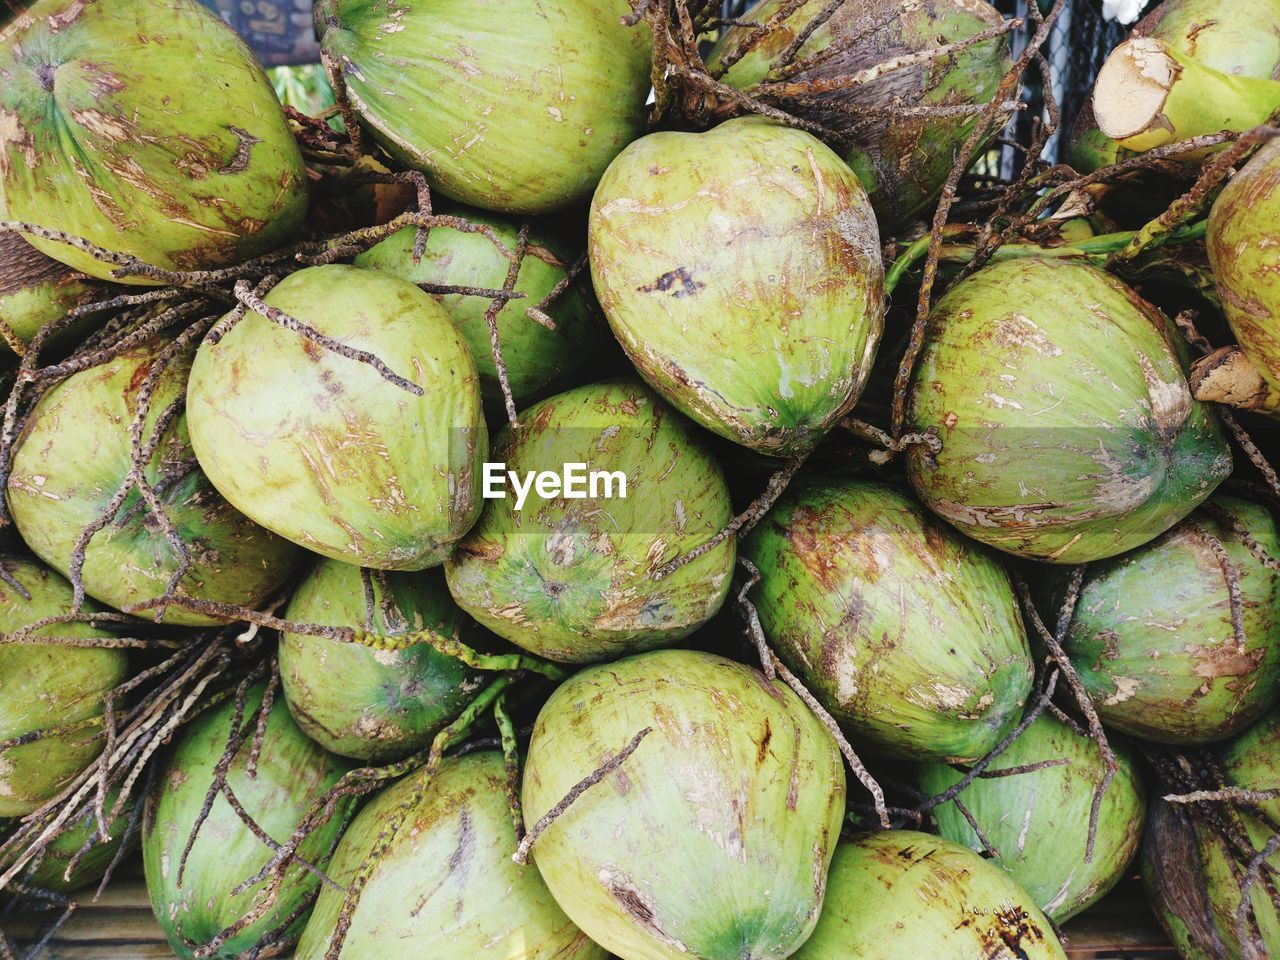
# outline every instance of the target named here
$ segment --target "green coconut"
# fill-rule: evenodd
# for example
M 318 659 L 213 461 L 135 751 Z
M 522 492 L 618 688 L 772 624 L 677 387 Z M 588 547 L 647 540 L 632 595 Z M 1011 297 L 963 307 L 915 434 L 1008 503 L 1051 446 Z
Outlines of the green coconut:
M 883 273 L 878 230 L 864 189 L 838 156 L 810 134 L 753 117 L 731 120 L 705 133 L 656 132 L 632 144 L 611 164 L 593 198 L 589 224 L 589 252 L 596 293 L 614 331 L 641 375 L 674 406 L 713 432 L 764 453 L 787 457 L 810 450 L 860 397 L 883 327 Z
M 64 575 L 70 575 L 74 548 L 84 529 L 99 519 L 126 480 L 132 467 L 131 425 L 137 412 L 143 386 L 165 343 L 153 341 L 64 380 L 41 399 L 19 436 L 8 483 L 8 503 L 15 523 L 30 549 Z M 251 522 L 222 498 L 194 462 L 186 415 L 179 413 L 165 428 L 144 473 L 192 560 L 191 568 L 177 586 L 176 595 L 201 600 L 256 606 L 285 583 L 300 552 L 290 543 Z M 82 577 L 87 594 L 121 610 L 164 595 L 182 560 L 135 487 L 111 522 L 95 534 L 86 549 Z M 183 396 L 191 361 L 190 350 L 163 371 L 153 391 L 143 436 L 150 442 L 166 409 Z M 164 611 L 164 622 L 185 625 L 217 623 L 217 619 L 171 606 Z M 139 615 L 156 618 L 157 609 Z
M 922 211 L 937 198 L 961 148 L 977 124 L 977 115 L 958 113 L 935 117 L 908 114 L 901 107 L 954 107 L 989 104 L 1010 64 L 1006 34 L 952 53 L 886 71 L 869 82 L 852 83 L 847 77 L 899 58 L 910 57 L 967 39 L 1002 22 L 999 12 L 985 0 L 937 0 L 905 6 L 897 0 L 869 0 L 841 5 L 814 29 L 814 21 L 830 4 L 825 0 L 807 0 L 762 34 L 760 28 L 793 4 L 786 0 L 761 0 L 725 31 L 708 59 L 708 67 L 725 82 L 746 91 L 769 90 L 772 101 L 792 114 L 820 123 L 849 142 L 837 148 L 865 186 L 883 229 L 889 230 Z M 811 31 L 789 60 L 796 64 L 819 58 L 804 68 L 786 71 L 786 89 L 766 86 L 781 79 L 782 57 L 803 31 Z M 975 148 L 975 156 L 996 133 L 1008 114 L 1001 113 Z M 722 74 L 725 58 L 739 58 Z
M 1242 900 L 1241 883 L 1249 858 L 1242 862 L 1224 838 L 1205 823 L 1193 819 L 1186 807 L 1153 798 L 1142 848 L 1142 876 L 1149 904 L 1183 960 L 1254 960 L 1280 953 L 1280 915 L 1261 877 L 1250 886 L 1248 936 L 1254 940 L 1254 951 L 1245 954 L 1238 936 L 1237 919 Z M 1261 852 L 1276 829 L 1251 812 L 1240 811 L 1237 817 L 1238 829 L 1255 853 Z M 1280 852 L 1265 861 L 1269 872 L 1280 868 Z
M 334 353 L 252 311 L 218 342 L 204 341 L 194 361 L 187 393 L 187 417 L 193 447 L 205 473 L 223 496 L 256 522 L 314 552 L 345 562 L 379 569 L 418 570 L 441 563 L 480 513 L 479 470 L 488 446 L 475 365 L 465 342 L 441 307 L 411 283 L 377 272 L 341 264 L 298 270 L 269 292 L 264 302 L 346 346 L 371 353 L 418 392 L 386 380 L 372 365 Z
M 107 840 L 98 837 L 99 827 L 92 801 L 47 845 L 43 853 L 22 871 L 17 878 L 21 883 L 40 890 L 66 894 L 101 880 L 127 844 L 126 853 L 135 848 L 137 838 L 135 817 L 139 801 L 132 799 L 125 804 L 118 815 L 111 815 L 119 796 L 117 789 L 107 792 L 104 805 L 107 827 Z M 0 840 L 4 834 L 4 826 L 0 823 Z
M 565 662 L 601 660 L 673 643 L 689 635 L 718 611 L 730 587 L 736 548 L 732 537 L 664 578 L 654 578 L 660 567 L 714 538 L 733 516 L 723 472 L 688 425 L 639 381 L 622 380 L 578 388 L 545 400 L 524 412 L 520 430 L 505 429 L 496 442 L 494 456 L 524 482 L 533 471 L 561 473 L 566 464 L 585 465 L 577 486 L 529 490 L 522 505 L 510 485 L 493 484 L 497 494 L 445 566 L 449 587 L 460 607 L 498 635 L 540 656 Z M 610 481 L 589 479 L 592 471 L 614 475 Z
M 259 905 L 271 882 L 266 880 L 235 894 L 232 888 L 256 875 L 274 854 L 247 826 L 221 792 L 215 799 L 182 868 L 181 860 L 232 731 L 236 710 L 233 698 L 199 717 L 183 732 L 145 805 L 142 846 L 146 884 L 155 916 L 174 953 L 187 960 Z M 348 763 L 324 751 L 304 735 L 280 701 L 272 703 L 254 774 L 247 769 L 264 689 L 261 684 L 249 690 L 242 727 L 245 739 L 226 773 L 226 784 L 252 821 L 277 843 L 288 841 L 318 799 L 350 768 Z M 270 956 L 286 951 L 300 933 L 321 880 L 296 863 L 288 868 L 277 898 L 265 914 L 205 956 L 235 959 L 261 944 Z M 339 839 L 351 807 L 342 800 L 334 816 L 308 836 L 297 852 L 311 865 L 323 871 Z
M 1270 569 L 1246 546 L 1240 534 L 1207 511 L 1200 511 L 1145 547 L 1088 568 L 1064 645 L 1105 725 L 1150 741 L 1186 744 L 1220 740 L 1241 731 L 1277 702 L 1280 691 L 1280 573 Z M 1252 503 L 1218 495 L 1208 502 L 1234 519 L 1269 555 L 1280 558 L 1280 533 L 1268 509 Z M 1239 581 L 1243 647 L 1233 631 L 1230 587 L 1213 541 L 1220 542 Z
M 365 761 L 386 762 L 424 749 L 438 731 L 457 717 L 478 689 L 478 677 L 457 660 L 438 652 L 425 641 L 397 650 L 376 650 L 357 644 L 282 631 L 278 651 L 282 687 L 294 719 L 307 735 L 331 752 Z M 446 642 L 459 642 L 466 618 L 451 598 L 439 570 L 414 573 L 366 572 L 371 596 L 367 600 L 361 568 L 323 559 L 298 586 L 285 613 L 291 622 L 371 630 L 376 636 L 392 637 L 409 632 L 430 631 Z
M 0 817 L 23 817 L 54 797 L 100 753 L 103 745 L 95 721 L 103 716 L 106 696 L 127 678 L 128 659 L 123 650 L 28 643 L 0 643 L 0 742 L 11 741 L 41 731 L 78 727 L 0 749 Z M 46 618 L 68 614 L 72 608 L 72 589 L 64 579 L 37 562 L 7 554 L 0 558 L 0 566 L 22 589 L 0 580 L 0 635 L 24 628 Z M 79 638 L 106 638 L 112 635 L 83 621 L 45 626 L 36 631 L 35 636 Z
M 1241 348 L 1271 385 L 1280 387 L 1280 227 L 1280 140 L 1266 143 L 1221 191 L 1210 212 L 1206 241 L 1211 267 L 1227 318 Z
M 78 0 L 41 0 L 0 32 L 0 216 L 66 232 L 116 252 L 168 269 L 213 269 L 281 246 L 303 221 L 306 208 L 306 179 L 300 152 L 268 80 L 250 50 L 219 17 L 195 0 L 132 0 L 128 3 Z M 115 267 L 63 242 L 27 235 L 46 254 L 92 276 L 110 280 Z M 138 275 L 125 282 L 154 282 Z
M 526 822 L 535 823 L 605 759 L 623 749 L 641 730 L 651 730 L 628 759 L 553 821 L 533 847 L 536 864 L 560 907 L 590 938 L 626 960 L 780 960 L 793 954 L 817 924 L 828 868 L 844 813 L 845 779 L 840 754 L 828 731 L 790 689 L 753 669 L 711 654 L 674 650 L 647 653 L 581 671 L 559 686 L 540 712 L 532 735 L 521 792 Z
M 1272 712 L 1221 747 L 1221 765 L 1228 781 L 1233 785 L 1256 791 L 1269 791 L 1280 790 L 1280 713 Z M 1280 821 L 1280 797 L 1257 801 L 1258 808 L 1267 816 Z
M 0 232 L 0 340 L 9 351 L 21 355 L 39 330 L 48 323 L 61 317 L 74 308 L 109 297 L 109 287 L 91 280 L 83 274 L 41 253 L 18 234 Z M 87 317 L 67 331 L 67 338 L 83 332 L 93 323 L 92 318 Z
M 1227 75 L 1246 78 L 1280 79 L 1280 0 L 1260 0 L 1247 4 L 1225 4 L 1218 0 L 1165 0 L 1153 8 L 1131 31 L 1130 38 L 1150 37 L 1160 41 L 1174 54 L 1190 58 L 1199 66 Z M 1099 130 L 1090 98 L 1083 106 L 1072 131 L 1069 158 L 1072 165 L 1081 172 L 1090 172 L 1131 155 Z
M 912 956 L 939 960 L 1065 960 L 1066 955 L 1051 926 L 1031 897 L 1002 871 L 960 845 L 926 834 L 903 829 L 862 835 L 837 847 L 830 871 L 825 906 L 814 934 L 794 956 L 795 960 L 896 960 Z
M 523 260 L 513 290 L 525 297 L 505 303 L 495 316 L 509 384 L 515 403 L 520 407 L 540 393 L 583 371 L 603 351 L 608 335 L 586 281 L 571 284 L 545 311 L 555 324 L 554 331 L 527 316 L 526 310 L 539 304 L 565 277 L 576 256 L 540 226 L 529 233 L 529 251 Z M 431 231 L 422 259 L 415 266 L 412 256 L 417 230 L 405 228 L 354 259 L 355 265 L 389 273 L 411 282 L 502 289 L 511 264 L 506 255 L 485 235 L 439 226 Z M 479 370 L 481 393 L 488 407 L 500 409 L 503 401 L 485 315 L 492 301 L 479 297 L 456 294 L 435 295 L 465 339 Z M 490 227 L 510 253 L 516 250 L 520 224 L 510 218 L 464 208 L 449 211 L 473 224 Z
M 348 886 L 404 803 L 412 803 L 407 819 L 378 860 L 356 906 L 339 956 L 358 960 L 389 955 L 411 942 L 414 960 L 456 960 L 463 957 L 500 957 L 504 960 L 605 960 L 607 954 L 568 919 L 549 893 L 535 866 L 518 866 L 511 860 L 516 844 L 506 792 L 507 781 L 502 756 L 494 751 L 444 760 L 436 772 L 420 771 L 384 791 L 363 809 L 348 828 L 329 867 L 329 876 L 342 886 Z M 329 947 L 343 899 L 342 891 L 324 888 L 295 954 L 296 960 L 323 960 Z
M 1095 741 L 1050 714 L 1042 714 L 987 769 L 995 778 L 979 778 L 958 795 L 960 800 L 997 854 L 993 861 L 1003 867 L 1055 923 L 1062 923 L 1099 900 L 1122 878 L 1138 848 L 1145 811 L 1144 789 L 1130 754 L 1119 744 L 1113 745 L 1118 765 L 1116 777 L 1109 785 L 1100 807 L 1092 859 L 1086 859 L 1093 798 L 1107 770 Z M 942 837 L 981 853 L 988 849 L 953 801 L 932 811 Z M 963 772 L 943 763 L 923 765 L 919 773 L 920 788 L 930 796 L 939 796 L 962 779 Z M 1047 762 L 1053 766 L 998 777 L 999 772 Z
M 1017 556 L 1067 565 L 1113 556 L 1152 540 L 1191 512 L 1231 470 L 1230 452 L 1213 412 L 1192 397 L 1185 378 L 1185 359 L 1166 318 L 1129 288 L 1100 269 L 1081 263 L 1031 257 L 986 266 L 951 289 L 932 309 L 924 349 L 909 389 L 907 420 L 910 431 L 934 431 L 943 444 L 940 453 L 918 444 L 908 454 L 908 479 L 927 506 L 968 536 Z
M 1032 663 L 1016 599 L 1006 572 L 991 555 L 929 516 L 917 503 L 889 485 L 844 478 L 812 479 L 794 486 L 743 544 L 743 554 L 759 568 L 762 578 L 752 594 L 767 639 L 850 733 L 877 752 L 907 759 L 976 759 L 990 750 L 1018 720 L 1032 684 Z
M 401 163 L 426 172 L 433 185 L 450 197 L 481 207 L 513 213 L 544 213 L 586 201 L 610 161 L 644 130 L 646 97 L 650 88 L 651 42 L 646 28 L 628 28 L 620 22 L 631 6 L 622 0 L 318 0 L 313 11 L 323 53 L 341 74 L 356 115 L 385 149 Z

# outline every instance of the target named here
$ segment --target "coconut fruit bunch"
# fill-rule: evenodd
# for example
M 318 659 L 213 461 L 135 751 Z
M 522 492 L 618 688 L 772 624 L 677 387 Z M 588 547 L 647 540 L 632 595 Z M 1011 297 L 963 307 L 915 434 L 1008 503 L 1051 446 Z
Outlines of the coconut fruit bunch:
M 4 342 L 0 477 L 0 888 L 7 915 L 47 913 L 36 939 L 0 932 L 0 957 L 40 946 L 83 896 L 139 860 L 156 922 L 177 957 L 583 960 L 1062 960 L 1083 911 L 1142 872 L 1151 906 L 1183 958 L 1280 956 L 1280 478 L 1280 138 L 1280 2 L 1165 0 L 1110 57 L 1070 138 L 1053 101 L 1013 157 L 998 135 L 1021 126 L 1031 88 L 1054 98 L 1045 54 L 1069 0 L 1012 20 L 984 0 L 317 0 L 312 14 L 330 106 L 311 115 L 281 103 L 263 66 L 224 22 L 197 0 L 35 0 L 0 27 L 0 337 Z

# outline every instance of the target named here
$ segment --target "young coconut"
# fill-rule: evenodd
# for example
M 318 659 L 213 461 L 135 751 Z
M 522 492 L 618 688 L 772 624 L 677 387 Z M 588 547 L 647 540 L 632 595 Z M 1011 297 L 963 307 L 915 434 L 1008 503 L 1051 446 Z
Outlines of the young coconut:
M 1121 879 L 1137 851 L 1145 813 L 1144 791 L 1132 758 L 1120 745 L 1112 745 L 1119 768 L 1103 796 L 1090 857 L 1089 834 L 1093 799 L 1106 773 L 1106 765 L 1095 741 L 1048 713 L 1038 716 L 1017 739 L 986 768 L 988 776 L 976 779 L 955 798 L 979 826 L 981 838 L 954 801 L 939 805 L 932 811 L 942 837 L 980 853 L 993 852 L 993 860 L 1011 875 L 1053 922 L 1060 924 L 1099 900 Z M 918 773 L 922 790 L 930 796 L 940 796 L 962 780 L 965 772 L 944 764 L 923 765 Z
M 963 42 L 1002 24 L 1002 17 L 991 4 L 972 0 L 941 0 L 905 5 L 897 0 L 867 0 L 839 5 L 824 21 L 828 0 L 806 0 L 797 7 L 789 0 L 761 0 L 727 29 L 707 60 L 707 69 L 726 83 L 801 118 L 818 123 L 835 135 L 829 142 L 845 158 L 867 190 L 883 231 L 892 230 L 934 202 L 977 121 L 977 109 L 967 112 L 956 108 L 988 104 L 1010 66 L 1007 35 L 1001 34 L 944 54 L 940 48 Z M 1008 118 L 1003 112 L 974 151 L 979 154 Z M 878 70 L 878 76 L 852 79 Z
M 99 601 L 124 610 L 163 596 L 255 606 L 282 586 L 300 553 L 291 543 L 252 523 L 222 498 L 195 462 L 182 403 L 194 348 L 155 340 L 70 377 L 44 395 L 18 436 L 8 483 L 8 504 L 16 527 L 32 551 Z M 184 626 L 217 623 L 216 617 L 170 605 L 163 610 L 163 621 Z M 161 609 L 151 608 L 138 615 L 158 618 Z M 138 464 L 146 493 L 133 474 Z
M 106 699 L 127 678 L 128 660 L 124 650 L 61 645 L 51 641 L 47 643 L 0 643 L 0 817 L 25 817 L 53 798 L 101 752 L 103 741 L 100 734 Z M 5 577 L 0 583 L 0 634 L 11 634 L 47 618 L 64 616 L 72 611 L 72 589 L 64 579 L 37 562 L 10 555 L 0 557 Z M 35 631 L 36 637 L 107 638 L 112 635 L 83 621 L 47 625 Z
M 1189 514 L 1231 470 L 1231 455 L 1213 412 L 1189 394 L 1181 348 L 1164 316 L 1122 283 L 1094 266 L 1061 260 L 1032 258 L 996 262 L 958 283 L 934 306 L 924 347 L 910 387 L 907 414 L 909 431 L 935 431 L 943 445 L 940 453 L 918 444 L 908 452 L 908 477 L 927 506 L 968 536 L 1017 556 L 1066 565 L 1113 556 L 1148 542 Z
M 1199 511 L 1145 547 L 1088 568 L 1063 645 L 1103 721 L 1107 726 L 1151 741 L 1185 744 L 1203 743 L 1233 736 L 1274 705 L 1280 695 L 1280 573 L 1264 564 L 1265 556 L 1280 557 L 1280 533 L 1270 511 L 1259 505 L 1217 494 Z M 1257 556 L 1246 541 L 1246 535 L 1263 554 Z
M 400 944 L 412 942 L 414 960 L 454 960 L 473 957 L 500 957 L 504 960 L 605 960 L 607 954 L 572 923 L 555 902 L 534 865 L 518 866 L 511 859 L 517 842 L 506 792 L 507 780 L 502 756 L 495 751 L 444 760 L 435 772 L 420 771 L 384 790 L 350 824 L 329 866 L 329 876 L 342 887 L 349 884 L 403 804 L 413 804 L 409 818 L 396 831 L 390 847 L 382 851 L 353 913 L 339 957 L 358 959 L 389 955 Z M 342 894 L 327 886 L 322 891 L 295 954 L 296 960 L 324 960 L 340 915 Z
M 662 566 L 713 539 L 733 516 L 723 472 L 687 423 L 640 382 L 624 380 L 578 388 L 545 400 L 524 412 L 520 430 L 506 429 L 498 438 L 494 455 L 522 480 L 537 471 L 561 471 L 564 464 L 583 464 L 594 473 L 580 477 L 580 498 L 567 489 L 526 489 L 524 503 L 516 491 L 492 500 L 445 566 L 449 587 L 460 607 L 498 635 L 540 656 L 565 663 L 601 660 L 673 643 L 687 636 L 717 613 L 730 587 L 736 547 L 732 536 L 663 579 L 653 576 Z
M 746 116 L 699 134 L 659 132 L 633 143 L 611 164 L 593 198 L 589 226 L 589 252 L 595 289 L 613 330 L 642 376 L 672 404 L 707 429 L 763 453 L 788 457 L 810 451 L 859 398 L 869 372 L 883 323 L 883 269 L 875 220 L 862 185 L 841 159 L 809 133 Z
M 558 292 L 559 285 L 566 283 L 575 257 L 543 227 L 530 228 L 513 289 L 523 297 L 502 303 L 494 315 L 512 397 L 517 407 L 585 369 L 603 350 L 609 334 L 585 279 Z M 417 231 L 407 227 L 354 258 L 354 265 L 382 271 L 421 285 L 501 289 L 521 247 L 521 226 L 510 218 L 465 208 L 451 211 L 471 224 L 489 228 L 507 248 L 505 253 L 486 235 L 438 226 L 432 230 L 420 260 L 413 262 Z M 501 409 L 504 401 L 493 353 L 490 328 L 486 316 L 494 301 L 473 295 L 434 292 L 428 287 L 466 340 L 479 372 L 481 393 L 488 409 Z M 529 314 L 554 292 L 558 295 L 544 310 L 553 327 L 544 326 L 541 318 Z
M 306 268 L 284 279 L 227 331 L 205 338 L 193 364 L 187 393 L 190 440 L 202 467 L 218 491 L 253 520 L 316 553 L 348 563 L 380 569 L 417 570 L 440 564 L 480 513 L 479 469 L 488 447 L 475 364 L 464 340 L 436 301 L 408 281 L 343 264 Z M 272 376 L 262 376 L 264 358 L 270 358 Z
M 824 726 L 786 685 L 753 669 L 710 654 L 675 650 L 647 653 L 581 671 L 558 688 L 539 713 L 529 750 L 521 794 L 527 822 L 535 823 L 555 807 L 558 813 L 532 847 L 539 871 L 561 908 L 593 941 L 629 960 L 782 960 L 796 951 L 814 929 L 823 900 L 826 876 L 844 812 L 845 778 L 838 747 Z M 638 739 L 631 755 L 564 809 L 556 806 L 605 758 Z
M 1148 902 L 1183 960 L 1255 960 L 1280 954 L 1280 911 L 1272 896 L 1274 870 L 1280 869 L 1280 852 L 1270 856 L 1249 886 L 1244 932 L 1253 949 L 1246 953 L 1240 933 L 1242 885 L 1251 861 L 1260 855 L 1275 832 L 1274 824 L 1247 810 L 1236 810 L 1234 831 L 1247 847 L 1247 856 L 1204 819 L 1185 806 L 1153 798 L 1142 848 L 1142 875 Z
M 1280 713 L 1272 712 L 1223 746 L 1221 753 L 1221 766 L 1228 782 L 1233 785 L 1255 791 L 1280 791 Z M 1257 800 L 1256 806 L 1264 815 L 1280 823 L 1280 796 Z
M 437 732 L 458 716 L 480 685 L 476 673 L 426 641 L 377 650 L 360 643 L 281 631 L 278 649 L 279 666 L 284 695 L 296 722 L 307 735 L 331 752 L 365 761 L 384 762 L 402 758 L 427 746 Z M 295 591 L 285 615 L 291 622 L 367 630 L 379 637 L 393 638 L 426 631 L 441 645 L 458 643 L 467 618 L 451 599 L 440 570 L 412 573 L 368 571 L 332 560 L 321 560 Z
M 66 894 L 101 880 L 115 862 L 136 848 L 138 823 L 141 814 L 140 801 L 134 797 L 127 801 L 118 814 L 112 814 L 119 797 L 117 789 L 107 792 L 104 804 L 107 828 L 107 840 L 102 840 L 99 835 L 99 824 L 92 801 L 48 844 L 38 858 L 26 867 L 17 879 L 25 885 L 44 891 Z M 5 826 L 0 822 L 0 841 L 4 840 Z M 0 869 L 4 864 L 6 858 L 0 858 Z
M 73 309 L 110 296 L 109 287 L 91 280 L 83 274 L 43 254 L 16 233 L 0 233 L 0 342 L 19 357 L 25 353 L 35 335 L 45 324 L 58 319 Z M 87 317 L 71 329 L 82 333 L 93 321 Z
M 1067 957 L 1050 924 L 1030 896 L 1002 871 L 958 844 L 913 830 L 892 830 L 860 836 L 837 847 L 828 878 L 826 900 L 819 923 L 808 941 L 793 955 L 795 960 L 894 960 L 914 956 L 939 960 L 1063 960 Z
M 1173 57 L 1190 58 L 1200 67 L 1231 76 L 1269 80 L 1280 78 L 1280 0 L 1255 0 L 1249 4 L 1223 3 L 1219 0 L 1165 0 L 1153 8 L 1131 31 L 1129 40 L 1147 37 L 1160 41 Z M 1098 129 L 1091 103 L 1085 102 L 1071 134 L 1070 162 L 1078 171 L 1089 172 L 1122 159 L 1128 153 Z M 1222 104 L 1205 104 L 1208 112 L 1222 109 Z M 1127 100 L 1131 91 L 1120 90 L 1121 100 Z
M 1241 348 L 1271 385 L 1280 390 L 1280 215 L 1280 140 L 1273 140 L 1263 146 L 1225 186 L 1212 207 L 1208 222 L 1206 245 L 1216 285 L 1230 326 Z
M 905 759 L 978 759 L 995 746 L 1018 720 L 1032 684 L 1033 667 L 1017 603 L 1006 572 L 992 556 L 932 518 L 909 497 L 884 484 L 842 478 L 805 481 L 794 486 L 743 543 L 742 553 L 757 566 L 762 578 L 752 594 L 766 638 L 831 713 L 856 739 L 876 752 Z
M 121 255 L 172 270 L 211 268 L 252 257 L 283 244 L 300 225 L 306 212 L 306 178 L 300 151 L 268 80 L 250 50 L 219 17 L 196 0 L 132 0 L 128 3 L 41 0 L 0 31 L 0 114 L 6 118 L 0 142 L 0 217 L 62 231 L 102 247 L 116 258 L 110 262 L 39 231 L 25 236 L 44 253 L 92 276 L 111 280 Z M 177 75 L 200 76 L 206 83 L 174 83 Z M 143 274 L 119 278 L 128 283 L 156 282 Z
M 624 0 L 401 0 L 392 6 L 367 0 L 318 0 L 313 11 L 323 54 L 336 88 L 348 96 L 355 116 L 397 161 L 426 173 L 435 187 L 461 202 L 510 213 L 545 213 L 585 201 L 611 160 L 644 130 L 645 102 L 650 86 L 651 45 L 647 30 L 627 28 L 620 22 L 631 6 Z
M 307 865 L 291 863 L 274 901 L 253 923 L 238 924 L 255 907 L 262 907 L 267 884 L 259 882 L 240 890 L 238 885 L 251 878 L 270 860 L 273 850 L 257 834 L 258 829 L 277 844 L 290 838 L 314 804 L 350 766 L 317 746 L 300 731 L 281 702 L 264 702 L 265 687 L 257 685 L 199 717 L 184 731 L 145 805 L 142 842 L 145 877 L 154 913 L 173 951 L 185 960 L 197 957 L 234 958 L 256 949 L 268 957 L 287 950 L 300 934 L 321 882 L 315 870 L 323 870 L 338 841 L 352 806 L 341 801 L 336 815 L 309 835 L 298 852 Z M 261 711 L 268 710 L 259 750 L 255 749 Z M 254 825 L 244 822 L 237 805 Z

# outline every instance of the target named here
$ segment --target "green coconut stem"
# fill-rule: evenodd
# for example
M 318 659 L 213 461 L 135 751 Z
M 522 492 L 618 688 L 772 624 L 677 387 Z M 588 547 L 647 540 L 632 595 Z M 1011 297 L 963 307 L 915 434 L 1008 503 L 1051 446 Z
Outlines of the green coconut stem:
M 507 690 L 494 702 L 493 716 L 499 732 L 506 776 L 505 788 L 517 845 L 523 838 L 525 833 L 522 807 L 520 796 L 521 773 L 517 737 L 515 728 L 506 706 Z
M 1153 37 L 1141 37 L 1122 43 L 1108 58 L 1098 76 L 1093 93 L 1093 109 L 1100 131 L 1126 149 L 1144 151 L 1183 139 L 1221 130 L 1243 131 L 1266 121 L 1280 106 L 1280 81 L 1225 74 L 1202 65 Z
M 645 727 L 638 731 L 624 748 L 612 756 L 572 787 L 569 792 L 536 823 L 522 839 L 512 859 L 521 866 L 527 865 L 533 845 L 546 829 L 589 789 L 597 784 L 619 767 L 636 751 L 643 741 L 652 731 L 652 727 Z M 336 954 L 333 958 L 326 956 L 326 960 L 337 960 Z
M 1021 243 L 1009 243 L 1001 245 L 990 255 L 990 262 L 1023 258 L 1077 258 L 1101 266 L 1113 255 L 1123 250 L 1141 234 L 1142 230 L 1129 230 L 1100 235 L 1052 247 Z M 930 237 L 926 234 L 913 242 L 894 261 L 886 272 L 885 283 L 886 292 L 891 294 L 910 271 L 928 252 Z M 1182 244 L 1202 239 L 1205 235 L 1207 220 L 1202 220 L 1170 230 L 1157 245 L 1162 246 Z M 967 265 L 976 254 L 976 246 L 944 243 L 940 249 L 939 261 Z

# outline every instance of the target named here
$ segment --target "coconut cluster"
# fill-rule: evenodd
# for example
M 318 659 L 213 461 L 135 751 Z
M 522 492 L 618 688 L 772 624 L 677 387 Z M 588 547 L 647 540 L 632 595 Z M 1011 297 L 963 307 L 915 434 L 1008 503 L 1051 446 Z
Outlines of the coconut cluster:
M 1073 919 L 1142 867 L 1154 909 L 1183 957 L 1280 955 L 1280 726 L 1280 480 L 1270 462 L 1280 411 L 1280 194 L 1280 49 L 1256 21 L 1280 23 L 1280 0 L 1247 14 L 1227 0 L 1166 0 L 1107 61 L 1071 141 L 1072 168 L 1041 154 L 1060 117 L 1053 103 L 1011 178 L 991 174 L 997 141 L 1037 76 L 1053 99 L 1042 49 L 1066 3 L 1011 21 L 983 0 L 761 0 L 732 17 L 707 0 L 318 0 L 313 7 L 329 109 L 285 108 L 250 49 L 198 0 L 38 0 L 0 29 L 0 318 L 6 400 L 0 434 L 0 896 L 23 910 L 109 878 L 139 848 L 156 922 L 178 957 L 381 957 L 627 960 L 1065 959 Z

